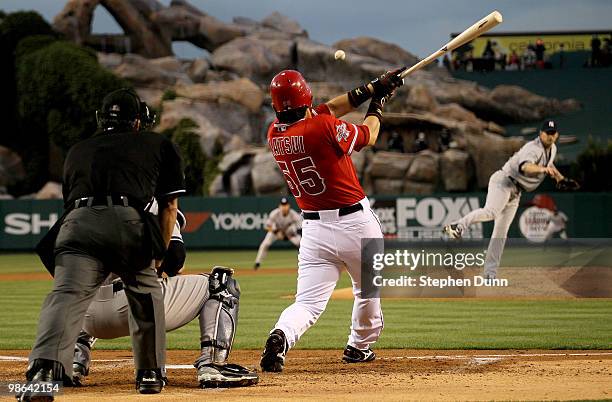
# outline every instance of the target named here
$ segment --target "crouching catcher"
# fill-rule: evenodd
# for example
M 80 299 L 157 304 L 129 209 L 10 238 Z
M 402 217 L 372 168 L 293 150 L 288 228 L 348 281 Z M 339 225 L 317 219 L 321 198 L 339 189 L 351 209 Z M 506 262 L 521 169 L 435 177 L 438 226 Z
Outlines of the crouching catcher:
M 210 274 L 182 275 L 165 278 L 161 282 L 166 318 L 166 331 L 172 331 L 185 325 L 199 316 L 200 330 L 200 344 L 201 352 L 194 364 L 197 370 L 197 377 L 200 387 L 207 388 L 248 386 L 258 383 L 258 374 L 244 367 L 227 362 L 233 344 L 238 316 L 240 289 L 238 282 L 232 277 L 233 269 L 216 266 Z M 91 364 L 91 350 L 97 338 L 112 339 L 128 335 L 129 331 L 127 308 L 127 299 L 120 280 L 116 280 L 100 289 L 96 298 L 91 304 L 86 314 L 84 324 L 75 346 L 73 365 L 73 380 L 75 384 L 80 385 L 89 372 Z

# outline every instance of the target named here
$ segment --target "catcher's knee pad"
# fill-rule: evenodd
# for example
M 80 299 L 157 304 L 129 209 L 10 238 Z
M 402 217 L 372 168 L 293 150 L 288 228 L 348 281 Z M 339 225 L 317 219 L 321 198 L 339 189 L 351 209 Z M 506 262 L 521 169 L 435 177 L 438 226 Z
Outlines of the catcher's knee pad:
M 209 298 L 205 303 L 199 317 L 201 333 L 201 356 L 196 362 L 196 366 L 211 363 L 222 363 L 226 361 L 229 355 L 234 339 L 238 317 L 240 290 L 239 283 L 232 277 L 233 269 L 218 266 L 213 268 L 209 278 Z

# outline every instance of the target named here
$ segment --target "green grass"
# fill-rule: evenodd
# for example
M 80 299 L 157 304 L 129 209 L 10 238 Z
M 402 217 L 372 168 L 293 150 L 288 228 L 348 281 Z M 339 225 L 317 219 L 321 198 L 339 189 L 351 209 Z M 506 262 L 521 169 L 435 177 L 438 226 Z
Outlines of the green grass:
M 612 299 L 550 300 L 535 301 L 517 300 L 412 300 L 384 299 L 383 303 L 385 328 L 376 348 L 478 349 L 520 349 L 527 348 L 550 349 L 612 349 Z M 242 289 L 240 315 L 235 348 L 260 349 L 281 311 L 293 301 L 282 296 L 294 295 L 296 286 L 296 273 L 274 274 L 275 269 L 296 267 L 296 250 L 275 250 L 270 253 L 263 268 L 254 276 L 240 276 L 241 270 L 251 270 L 255 251 L 211 251 L 189 253 L 187 262 L 190 272 L 207 271 L 215 264 L 235 267 Z M 49 279 L 30 281 L 0 281 L 0 349 L 29 349 L 33 343 L 41 304 L 52 283 Z M 305 334 L 298 344 L 297 348 L 341 348 L 345 345 L 349 329 L 352 300 L 332 300 L 318 323 Z M 43 268 L 33 254 L 2 254 L 0 258 L 0 273 L 25 273 L 42 272 Z M 199 326 L 196 320 L 188 325 L 168 334 L 168 348 L 197 349 L 199 342 Z M 120 349 L 130 348 L 129 337 L 115 340 L 100 340 L 97 348 Z M 350 283 L 348 276 L 343 274 L 338 287 L 349 287 Z

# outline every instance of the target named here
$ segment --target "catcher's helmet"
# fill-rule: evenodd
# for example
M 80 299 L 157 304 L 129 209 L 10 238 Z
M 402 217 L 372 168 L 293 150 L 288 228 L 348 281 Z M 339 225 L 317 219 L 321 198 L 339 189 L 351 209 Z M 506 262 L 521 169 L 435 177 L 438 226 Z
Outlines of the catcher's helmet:
M 283 70 L 273 78 L 270 85 L 270 93 L 274 110 L 278 113 L 301 108 L 307 108 L 311 106 L 313 98 L 311 90 L 304 78 L 298 71 L 292 70 Z
M 103 100 L 101 109 L 96 112 L 98 127 L 105 130 L 114 129 L 130 129 L 135 127 L 137 120 L 141 119 L 142 107 L 143 103 L 138 96 L 133 90 L 127 88 L 123 88 L 112 92 L 105 96 Z

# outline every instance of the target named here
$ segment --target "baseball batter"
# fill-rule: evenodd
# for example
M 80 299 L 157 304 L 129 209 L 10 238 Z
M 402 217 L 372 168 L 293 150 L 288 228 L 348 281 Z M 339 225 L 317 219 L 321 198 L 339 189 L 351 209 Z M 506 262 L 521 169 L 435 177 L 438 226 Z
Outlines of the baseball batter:
M 289 187 L 303 213 L 302 236 L 299 250 L 297 291 L 294 303 L 283 311 L 267 340 L 260 363 L 263 371 L 282 372 L 286 353 L 317 320 L 325 308 L 343 269 L 346 268 L 352 280 L 354 299 L 351 328 L 343 358 L 347 362 L 368 362 L 376 356 L 370 347 L 377 340 L 383 328 L 383 318 L 379 298 L 361 298 L 361 238 L 382 238 L 381 227 L 360 185 L 350 157 L 351 153 L 374 144 L 378 136 L 384 103 L 404 81 L 398 76 L 400 70 L 390 72 L 371 82 L 316 107 L 312 107 L 312 93 L 307 83 L 299 72 L 285 69 L 274 77 L 270 87 L 272 102 L 277 118 L 268 131 L 268 144 Z M 356 125 L 337 119 L 372 98 L 362 125 Z
M 292 209 L 286 197 L 281 198 L 279 207 L 271 211 L 265 224 L 265 228 L 267 232 L 265 237 L 259 247 L 254 267 L 257 270 L 260 266 L 270 247 L 276 240 L 288 240 L 299 248 L 301 238 L 299 231 L 302 219 L 299 213 Z
M 547 175 L 559 182 L 565 178 L 556 168 L 554 162 L 557 151 L 555 143 L 559 136 L 557 124 L 552 120 L 547 120 L 543 124 L 537 138 L 527 143 L 508 160 L 501 169 L 494 173 L 490 178 L 485 206 L 471 212 L 456 222 L 444 227 L 444 232 L 451 238 L 461 238 L 463 232 L 475 223 L 494 220 L 494 226 L 486 255 L 484 271 L 485 277 L 491 279 L 495 278 L 505 244 L 509 228 L 519 205 L 521 193 L 525 191 L 534 191 L 544 180 Z

